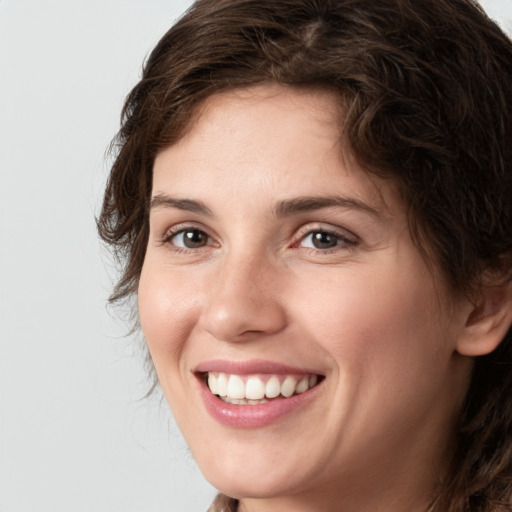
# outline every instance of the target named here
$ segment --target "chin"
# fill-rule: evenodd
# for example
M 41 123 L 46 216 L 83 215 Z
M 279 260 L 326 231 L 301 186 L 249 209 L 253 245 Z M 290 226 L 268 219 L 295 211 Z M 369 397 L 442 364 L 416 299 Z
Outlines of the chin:
M 239 499 L 243 498 L 266 499 L 284 496 L 294 494 L 294 489 L 304 489 L 304 483 L 300 475 L 284 475 L 279 471 L 270 471 L 264 468 L 254 468 L 250 464 L 246 464 L 243 468 L 237 467 L 223 472 L 221 468 L 215 473 L 204 472 L 204 475 L 211 484 L 222 493 L 228 496 Z
M 269 450 L 261 449 L 245 449 L 235 452 L 231 444 L 224 450 L 216 450 L 205 456 L 201 456 L 196 459 L 205 478 L 219 491 L 234 498 L 269 498 L 293 494 L 299 490 L 303 490 L 312 479 L 308 471 L 318 475 L 318 471 L 313 468 L 308 469 L 304 464 L 299 464 L 295 461 L 289 461 L 280 457 L 276 457 L 276 450 L 269 446 Z M 232 453 L 226 452 L 233 449 Z

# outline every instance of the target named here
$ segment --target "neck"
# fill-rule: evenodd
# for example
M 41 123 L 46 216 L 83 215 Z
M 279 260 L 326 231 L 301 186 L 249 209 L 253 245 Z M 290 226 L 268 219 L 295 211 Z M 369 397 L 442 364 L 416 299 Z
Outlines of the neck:
M 260 499 L 253 499 L 249 498 L 241 500 L 238 505 L 237 512 L 273 512 L 388 512 L 432 512 L 432 498 L 425 496 L 421 497 L 397 496 L 373 493 L 372 497 L 367 495 L 363 500 L 360 496 L 355 500 L 353 496 L 325 495 L 292 496 Z
M 305 512 L 432 512 L 431 504 L 438 491 L 439 484 L 445 472 L 439 468 L 435 470 L 432 464 L 423 465 L 414 458 L 410 458 L 409 462 L 403 461 L 403 464 L 397 464 L 394 469 L 385 464 L 380 467 L 374 465 L 371 471 L 362 472 L 354 467 L 342 477 L 338 474 L 336 478 L 321 487 L 312 485 L 309 489 L 305 489 L 296 494 L 259 498 L 244 498 L 240 500 L 237 512 Z M 364 475 L 358 478 L 354 475 Z

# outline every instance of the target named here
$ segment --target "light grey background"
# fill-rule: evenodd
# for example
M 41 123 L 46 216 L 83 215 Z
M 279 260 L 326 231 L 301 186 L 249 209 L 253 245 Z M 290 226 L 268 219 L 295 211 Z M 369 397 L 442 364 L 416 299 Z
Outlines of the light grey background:
M 111 285 L 106 257 L 101 255 L 94 224 L 108 167 L 103 155 L 117 127 L 123 99 L 138 79 L 142 60 L 177 16 L 191 3 L 187 0 L 0 0 L 0 512 L 193 512 L 205 510 L 215 491 L 202 479 L 163 403 L 140 400 L 147 385 L 137 354 L 138 339 L 122 337 L 127 327 L 109 315 L 104 304 Z M 512 0 L 486 0 L 483 5 L 512 32 Z

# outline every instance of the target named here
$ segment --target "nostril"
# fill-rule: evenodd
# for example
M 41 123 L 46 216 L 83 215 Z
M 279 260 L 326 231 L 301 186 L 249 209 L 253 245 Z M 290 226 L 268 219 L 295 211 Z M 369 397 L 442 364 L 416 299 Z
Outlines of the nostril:
M 210 334 L 220 341 L 231 342 L 240 342 L 251 341 L 261 336 L 277 333 L 285 328 L 287 324 L 287 318 L 284 303 L 275 292 L 277 284 L 274 279 L 271 286 L 266 278 L 255 274 L 254 267 L 262 264 L 248 261 L 240 262 L 241 255 L 234 262 L 234 256 L 228 256 L 228 260 L 218 270 L 215 282 L 210 286 L 207 301 L 203 308 L 199 322 L 202 329 Z M 230 267 L 226 270 L 229 263 Z

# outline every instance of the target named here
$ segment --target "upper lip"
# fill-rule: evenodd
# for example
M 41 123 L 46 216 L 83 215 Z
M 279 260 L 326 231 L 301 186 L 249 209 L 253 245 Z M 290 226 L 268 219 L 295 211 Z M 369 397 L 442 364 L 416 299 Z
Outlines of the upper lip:
M 243 375 L 258 374 L 292 374 L 296 375 L 305 374 L 320 375 L 318 372 L 286 365 L 277 362 L 264 360 L 237 361 L 216 359 L 202 362 L 193 370 L 197 373 L 220 372 L 231 374 Z

